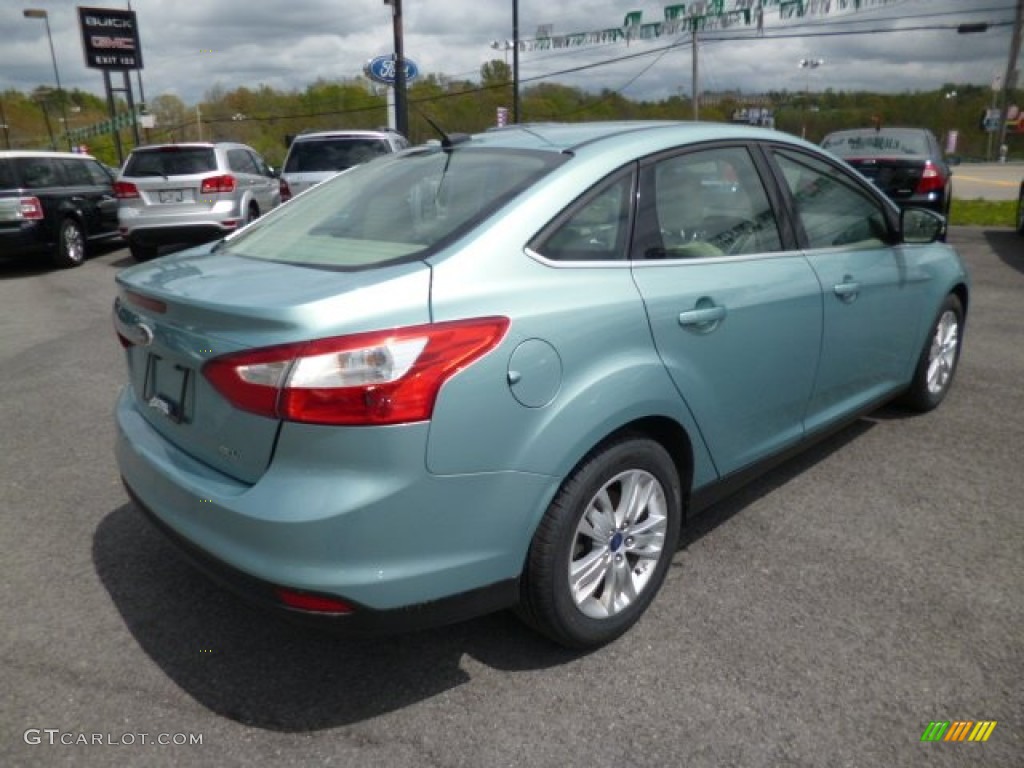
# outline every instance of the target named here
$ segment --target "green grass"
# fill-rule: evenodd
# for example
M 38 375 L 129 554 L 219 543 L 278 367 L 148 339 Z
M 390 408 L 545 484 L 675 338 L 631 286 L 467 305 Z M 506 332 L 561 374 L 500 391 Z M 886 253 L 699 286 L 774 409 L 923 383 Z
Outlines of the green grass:
M 1007 201 L 961 200 L 954 198 L 951 208 L 949 224 L 954 225 L 997 226 L 1014 227 L 1016 219 L 1017 201 Z

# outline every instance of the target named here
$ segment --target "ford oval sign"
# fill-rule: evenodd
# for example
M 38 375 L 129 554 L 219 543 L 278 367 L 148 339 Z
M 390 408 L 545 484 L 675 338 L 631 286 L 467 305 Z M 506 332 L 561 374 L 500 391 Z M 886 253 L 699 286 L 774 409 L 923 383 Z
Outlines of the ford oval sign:
M 393 85 L 395 81 L 395 61 L 393 55 L 382 55 L 371 60 L 364 66 L 364 72 L 371 80 L 388 85 Z M 407 83 L 415 79 L 419 74 L 418 66 L 411 60 L 403 57 L 405 79 Z

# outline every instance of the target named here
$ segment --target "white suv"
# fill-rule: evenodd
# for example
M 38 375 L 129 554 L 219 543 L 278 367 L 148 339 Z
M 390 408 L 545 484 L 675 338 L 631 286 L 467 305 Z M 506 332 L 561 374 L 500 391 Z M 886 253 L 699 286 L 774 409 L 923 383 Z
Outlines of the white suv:
M 279 204 L 281 200 L 277 176 L 255 150 L 243 144 L 217 142 L 156 145 L 140 147 L 132 151 L 114 187 L 118 202 L 119 231 L 128 242 L 133 257 L 140 261 L 154 258 L 160 245 L 181 244 L 196 244 L 224 237 Z
M 281 199 L 285 201 L 307 189 L 348 168 L 366 162 L 380 155 L 396 152 L 409 146 L 408 140 L 399 133 L 389 130 L 339 130 L 300 134 L 294 137 L 289 146 L 280 180 Z

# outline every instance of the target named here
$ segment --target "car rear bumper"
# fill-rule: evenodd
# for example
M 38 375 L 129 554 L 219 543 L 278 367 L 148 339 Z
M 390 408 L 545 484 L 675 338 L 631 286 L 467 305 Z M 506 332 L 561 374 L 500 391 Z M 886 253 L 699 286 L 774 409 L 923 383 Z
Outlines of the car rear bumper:
M 125 481 L 125 488 L 134 505 L 178 550 L 191 564 L 212 580 L 230 590 L 248 602 L 280 615 L 292 621 L 343 634 L 368 635 L 410 631 L 454 623 L 509 607 L 518 602 L 520 587 L 518 578 L 512 578 L 442 599 L 389 610 L 377 610 L 348 600 L 355 610 L 347 614 L 313 613 L 283 605 L 277 594 L 277 586 L 241 571 L 214 557 L 168 525 L 146 506 Z
M 54 242 L 49 230 L 42 221 L 26 221 L 14 223 L 0 223 L 0 256 L 7 257 L 12 257 L 45 253 L 54 247 Z
M 228 226 L 212 224 L 194 224 L 158 227 L 121 228 L 122 235 L 132 244 L 152 247 L 183 244 L 196 245 L 219 239 L 237 230 L 239 226 Z
M 255 485 L 245 485 L 191 458 L 160 436 L 138 412 L 135 397 L 127 387 L 117 403 L 117 461 L 133 500 L 202 567 L 255 602 L 284 609 L 274 592 L 279 587 L 339 598 L 357 607 L 353 614 L 331 617 L 327 622 L 354 629 L 408 628 L 465 618 L 513 604 L 517 598 L 516 586 L 537 517 L 557 488 L 557 478 L 511 471 L 439 477 L 426 472 L 424 457 L 428 424 L 381 428 L 394 451 L 379 462 L 364 459 L 355 466 L 331 467 L 331 460 L 301 454 L 301 445 L 312 444 L 319 454 L 334 437 L 318 426 L 320 437 L 301 433 L 304 425 L 293 425 L 297 434 L 281 440 L 270 468 Z M 352 443 L 361 429 L 350 429 L 342 442 Z M 366 441 L 352 446 L 352 451 L 366 449 Z

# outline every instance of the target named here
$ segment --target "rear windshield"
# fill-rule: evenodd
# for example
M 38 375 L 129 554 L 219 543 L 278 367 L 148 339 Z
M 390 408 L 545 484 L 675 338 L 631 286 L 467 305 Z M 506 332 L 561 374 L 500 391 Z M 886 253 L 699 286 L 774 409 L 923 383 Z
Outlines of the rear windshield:
M 340 171 L 365 162 L 389 152 L 390 148 L 387 140 L 372 138 L 340 137 L 319 139 L 297 140 L 293 143 L 284 168 L 285 173 L 323 172 Z
M 410 258 L 420 258 L 469 229 L 564 160 L 565 156 L 552 152 L 465 148 L 446 152 L 436 149 L 399 154 L 350 170 L 318 186 L 282 206 L 223 244 L 221 251 L 252 258 L 314 266 L 354 269 L 381 265 Z
M 929 155 L 929 144 L 924 134 L 914 131 L 867 131 L 845 132 L 826 136 L 822 147 L 841 157 L 864 157 L 888 155 Z
M 173 146 L 154 149 L 138 150 L 132 153 L 122 174 L 129 177 L 160 176 L 164 177 L 200 174 L 217 170 L 217 165 L 214 148 L 206 147 Z

